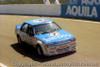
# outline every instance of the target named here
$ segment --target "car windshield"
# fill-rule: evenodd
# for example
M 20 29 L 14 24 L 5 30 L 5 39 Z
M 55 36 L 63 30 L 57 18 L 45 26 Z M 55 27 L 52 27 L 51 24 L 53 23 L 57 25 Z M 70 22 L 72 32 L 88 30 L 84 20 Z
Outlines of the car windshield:
M 55 22 L 51 22 L 53 23 L 47 23 L 34 26 L 34 30 L 35 34 L 43 34 L 52 32 L 57 31 L 61 29 Z

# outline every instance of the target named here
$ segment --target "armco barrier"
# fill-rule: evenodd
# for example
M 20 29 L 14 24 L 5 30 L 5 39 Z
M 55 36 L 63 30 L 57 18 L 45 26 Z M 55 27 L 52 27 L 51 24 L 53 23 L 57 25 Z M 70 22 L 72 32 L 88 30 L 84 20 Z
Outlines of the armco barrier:
M 66 4 L 62 4 L 61 7 L 61 16 L 66 17 L 70 17 L 79 18 L 92 19 L 96 20 L 100 20 L 100 0 L 67 0 L 68 2 L 67 6 Z
M 25 14 L 38 15 L 42 15 L 55 16 L 60 16 L 61 10 L 61 9 L 60 5 L 52 5 L 38 4 L 40 5 L 36 4 L 32 4 L 30 5 L 24 4 L 26 5 L 0 5 L 0 13 L 9 14 Z

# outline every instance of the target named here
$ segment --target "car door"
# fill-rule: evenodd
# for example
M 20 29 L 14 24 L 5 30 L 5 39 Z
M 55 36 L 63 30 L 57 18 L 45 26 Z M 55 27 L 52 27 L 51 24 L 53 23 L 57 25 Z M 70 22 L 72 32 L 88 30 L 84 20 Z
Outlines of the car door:
M 27 36 L 28 26 L 28 24 L 23 24 L 22 28 L 21 29 L 21 37 L 22 41 L 27 42 L 27 38 L 28 40 Z
M 29 25 L 27 34 L 29 35 L 26 37 L 30 39 L 28 40 L 27 41 L 27 42 L 35 47 L 38 40 L 35 36 L 34 38 L 35 34 L 34 26 L 30 25 Z
M 29 24 L 28 26 L 27 35 L 26 37 L 27 41 L 25 41 L 29 44 L 32 44 L 32 37 L 34 37 L 33 28 L 32 30 L 32 25 Z

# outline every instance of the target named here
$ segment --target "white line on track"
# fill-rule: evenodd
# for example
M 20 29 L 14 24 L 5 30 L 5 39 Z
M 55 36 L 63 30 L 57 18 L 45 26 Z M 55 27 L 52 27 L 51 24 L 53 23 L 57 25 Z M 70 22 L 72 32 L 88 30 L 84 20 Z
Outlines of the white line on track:
M 0 62 L 0 67 L 7 67 L 7 66 L 1 63 Z

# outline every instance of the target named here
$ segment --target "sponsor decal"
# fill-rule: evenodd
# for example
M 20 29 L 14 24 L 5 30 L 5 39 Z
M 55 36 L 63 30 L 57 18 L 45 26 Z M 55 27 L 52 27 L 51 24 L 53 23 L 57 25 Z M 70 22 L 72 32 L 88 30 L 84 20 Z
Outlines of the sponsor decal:
M 94 5 L 100 5 L 100 0 L 73 0 L 69 0 L 69 4 L 71 4 L 69 5 L 68 5 L 67 9 L 68 7 L 66 14 L 67 16 L 67 14 L 75 16 L 78 16 L 76 15 L 81 16 L 94 17 L 98 17 L 97 8 L 98 7 Z M 78 7 L 77 5 L 78 3 L 79 5 Z M 75 5 L 72 4 L 76 4 L 76 7 Z M 71 6 L 70 5 L 72 5 L 74 6 Z M 76 1 L 76 3 L 74 2 Z M 81 5 L 83 6 L 80 6 Z
M 43 40 L 48 41 L 59 39 L 65 37 L 67 37 L 67 35 L 65 34 L 61 35 L 55 36 L 48 38 L 43 38 Z
M 70 4 L 67 8 L 66 16 L 67 15 L 80 16 L 95 17 L 98 17 L 97 11 L 96 7 L 93 7 L 91 8 L 87 6 L 70 6 Z
M 45 22 L 47 20 L 45 19 L 36 19 L 38 20 L 33 20 L 32 23 L 38 23 Z
M 57 36 L 61 34 L 57 32 L 54 32 L 47 35 L 53 36 Z
M 63 16 L 70 17 L 74 17 L 83 18 L 83 17 L 87 19 L 96 19 L 100 20 L 100 0 L 67 0 L 68 2 L 67 3 L 69 4 L 62 4 L 61 9 L 62 7 L 61 15 Z

